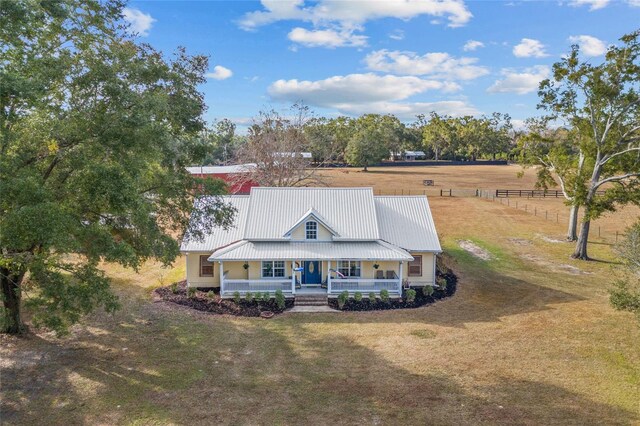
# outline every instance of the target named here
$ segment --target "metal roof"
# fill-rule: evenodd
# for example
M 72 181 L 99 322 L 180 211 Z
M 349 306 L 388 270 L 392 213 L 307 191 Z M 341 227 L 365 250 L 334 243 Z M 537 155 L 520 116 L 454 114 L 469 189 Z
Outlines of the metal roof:
M 425 196 L 375 196 L 375 202 L 381 239 L 409 251 L 425 251 L 442 252 L 441 248 L 431 213 L 428 201 Z
M 372 188 L 281 188 L 253 187 L 251 191 L 251 198 L 244 236 L 248 240 L 280 240 L 287 232 L 309 209 L 313 209 L 326 220 L 340 237 L 333 240 L 375 240 L 380 239 Z
M 256 169 L 257 165 L 254 163 L 248 163 L 246 164 L 242 164 L 222 166 L 196 166 L 186 167 L 186 170 L 191 174 L 224 174 L 243 173 L 252 172 Z
M 224 202 L 232 205 L 237 211 L 234 220 L 234 226 L 226 230 L 219 227 L 214 228 L 205 236 L 204 240 L 200 241 L 193 239 L 182 242 L 181 251 L 185 252 L 198 251 L 212 252 L 217 248 L 222 247 L 243 239 L 243 235 L 244 231 L 249 203 L 249 196 L 245 195 L 236 195 L 234 196 L 222 196 Z M 194 207 L 197 208 L 197 201 Z
M 262 260 L 296 260 L 300 259 L 311 260 L 333 260 L 337 259 L 354 260 L 393 260 L 404 261 L 414 259 L 411 255 L 403 250 L 381 241 L 342 242 L 260 242 L 242 241 L 214 252 L 209 258 L 210 261 L 231 260 L 239 261 Z

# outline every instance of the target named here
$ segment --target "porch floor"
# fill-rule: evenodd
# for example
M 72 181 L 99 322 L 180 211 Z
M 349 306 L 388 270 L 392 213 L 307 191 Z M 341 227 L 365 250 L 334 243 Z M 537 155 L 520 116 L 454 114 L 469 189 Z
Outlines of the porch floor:
M 301 294 L 307 295 L 318 294 L 327 294 L 328 290 L 326 288 L 322 288 L 320 285 L 316 286 L 308 286 L 308 287 L 303 285 L 301 289 L 295 289 L 296 295 Z

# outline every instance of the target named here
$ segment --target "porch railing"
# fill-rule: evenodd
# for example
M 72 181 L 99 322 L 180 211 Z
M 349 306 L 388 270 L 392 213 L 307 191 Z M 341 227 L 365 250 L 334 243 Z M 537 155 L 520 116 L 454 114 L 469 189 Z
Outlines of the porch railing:
M 230 295 L 237 291 L 242 294 L 249 292 L 268 292 L 273 293 L 278 290 L 281 290 L 284 294 L 292 293 L 292 284 L 290 279 L 284 278 L 282 279 L 265 279 L 255 280 L 233 279 L 224 279 L 223 286 L 223 295 Z
M 355 292 L 357 291 L 362 292 L 378 292 L 381 290 L 385 289 L 391 292 L 400 292 L 401 284 L 400 279 L 331 279 L 331 293 L 340 293 L 344 291 Z

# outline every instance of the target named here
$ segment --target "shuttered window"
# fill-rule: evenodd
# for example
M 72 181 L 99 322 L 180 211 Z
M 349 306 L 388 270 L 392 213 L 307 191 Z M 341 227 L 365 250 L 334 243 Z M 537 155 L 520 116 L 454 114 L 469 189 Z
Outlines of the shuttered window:
M 201 255 L 200 258 L 200 276 L 203 277 L 212 277 L 214 276 L 213 267 L 213 263 L 209 261 L 208 260 L 209 255 Z
M 409 262 L 408 265 L 408 276 L 422 276 L 422 256 L 417 255 L 413 255 L 414 259 L 414 260 Z

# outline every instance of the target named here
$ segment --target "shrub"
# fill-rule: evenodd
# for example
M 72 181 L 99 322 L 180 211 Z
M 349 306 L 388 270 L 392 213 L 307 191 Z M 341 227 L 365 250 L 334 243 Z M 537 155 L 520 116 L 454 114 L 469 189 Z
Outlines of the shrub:
M 609 289 L 610 297 L 610 303 L 618 310 L 624 310 L 634 312 L 640 316 L 640 282 L 630 284 L 628 281 L 622 280 L 618 280 L 613 283 L 613 288 Z
M 268 303 L 270 301 L 271 297 L 269 293 L 270 292 L 264 292 L 262 295 L 262 301 L 266 303 Z
M 236 304 L 239 304 L 241 300 L 241 296 L 238 290 L 233 293 L 233 298 Z
M 190 298 L 194 298 L 196 294 L 197 289 L 194 287 L 188 287 L 187 290 L 187 296 Z
M 369 303 L 375 303 L 376 301 L 376 294 L 374 292 L 370 292 L 368 298 L 369 299 Z
M 426 297 L 430 297 L 434 293 L 434 289 L 433 286 L 428 285 L 424 287 L 423 287 L 422 291 L 424 296 Z
M 406 290 L 405 294 L 405 298 L 407 303 L 413 303 L 415 300 L 416 295 L 416 291 L 414 289 L 410 288 Z
M 260 292 L 256 292 L 254 295 L 254 299 L 257 303 L 258 302 L 262 301 L 262 293 Z
M 346 303 L 349 297 L 348 291 L 344 290 L 338 297 L 338 305 L 340 309 L 342 309 Z
M 445 291 L 446 291 L 447 287 L 447 282 L 445 278 L 441 277 L 440 277 L 436 279 L 436 282 L 440 290 Z
M 389 294 L 388 290 L 384 289 L 383 288 L 380 292 L 380 297 L 381 301 L 385 303 L 389 303 Z
M 283 290 L 278 289 L 275 293 L 275 301 L 279 309 L 284 309 L 286 305 L 285 301 L 285 297 L 282 291 Z
M 215 298 L 215 294 L 214 291 L 211 290 L 207 292 L 207 296 L 209 299 L 213 299 Z
M 247 292 L 245 295 L 245 298 L 246 302 L 251 303 L 253 301 L 253 297 L 254 297 L 252 293 L 251 292 Z
M 173 294 L 177 294 L 179 290 L 178 285 L 178 283 L 172 283 L 170 287 L 170 289 Z
M 357 302 L 361 302 L 363 298 L 363 296 L 361 292 L 356 292 L 354 295 L 354 300 Z

